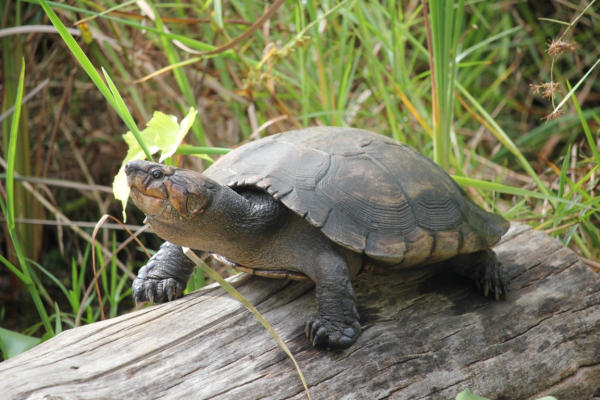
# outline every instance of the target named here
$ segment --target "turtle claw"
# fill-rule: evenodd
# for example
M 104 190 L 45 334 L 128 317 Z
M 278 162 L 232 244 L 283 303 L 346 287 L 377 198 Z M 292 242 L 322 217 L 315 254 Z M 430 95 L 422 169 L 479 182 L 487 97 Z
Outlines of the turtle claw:
M 133 294 L 136 302 L 139 303 L 148 301 L 154 303 L 159 303 L 167 301 L 171 301 L 182 296 L 185 285 L 172 278 L 161 279 L 145 278 L 140 278 L 139 276 L 134 280 L 133 287 Z
M 314 347 L 324 347 L 332 349 L 336 348 L 340 349 L 349 347 L 355 342 L 360 334 L 361 330 L 358 320 L 354 320 L 349 326 L 338 322 L 333 322 L 316 315 L 307 321 L 305 327 L 305 334 Z
M 176 290 L 173 285 L 167 285 L 166 288 L 167 301 L 171 301 L 177 297 L 176 294 Z
M 178 281 L 172 278 L 170 278 L 163 281 L 164 288 L 164 292 L 168 301 L 171 301 L 182 296 L 184 290 L 187 285 Z
M 460 255 L 451 260 L 455 272 L 473 280 L 476 286 L 484 296 L 493 298 L 497 300 L 505 299 L 509 291 L 509 279 L 505 269 L 497 258 L 496 254 L 490 249 L 486 249 L 475 253 Z
M 499 263 L 495 264 L 488 264 L 480 266 L 475 279 L 476 286 L 478 287 L 485 297 L 491 297 L 496 300 L 505 299 L 508 292 L 508 279 L 505 274 Z
M 146 298 L 148 302 L 154 303 L 154 299 L 155 299 L 154 293 L 151 287 L 147 287 L 145 292 L 146 294 Z
M 157 253 L 150 259 L 148 263 L 139 270 L 138 274 L 133 283 L 132 290 L 136 302 L 141 303 L 149 301 L 154 303 L 158 303 L 172 300 L 182 296 L 188 280 L 195 267 L 195 263 L 188 259 L 183 253 L 180 247 L 169 242 L 165 242 Z

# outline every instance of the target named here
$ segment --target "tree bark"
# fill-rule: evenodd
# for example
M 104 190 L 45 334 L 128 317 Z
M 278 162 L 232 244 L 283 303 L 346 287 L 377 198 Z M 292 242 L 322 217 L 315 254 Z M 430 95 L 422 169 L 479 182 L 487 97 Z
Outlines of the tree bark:
M 356 344 L 343 351 L 328 352 L 312 348 L 303 334 L 304 321 L 316 310 L 314 291 L 310 283 L 242 276 L 230 280 L 254 304 L 287 343 L 303 370 L 313 399 L 452 399 L 464 389 L 493 399 L 531 399 L 551 394 L 562 400 L 600 397 L 600 276 L 581 263 L 573 252 L 543 233 L 514 224 L 495 250 L 511 277 L 511 291 L 506 301 L 493 302 L 479 295 L 469 281 L 445 271 L 444 264 L 402 271 L 375 271 L 368 277 L 354 281 L 363 331 Z M 291 361 L 249 312 L 220 288 L 212 285 L 170 303 L 150 307 L 111 319 L 66 331 L 23 354 L 0 363 L 0 398 L 9 399 L 302 399 L 307 397 Z

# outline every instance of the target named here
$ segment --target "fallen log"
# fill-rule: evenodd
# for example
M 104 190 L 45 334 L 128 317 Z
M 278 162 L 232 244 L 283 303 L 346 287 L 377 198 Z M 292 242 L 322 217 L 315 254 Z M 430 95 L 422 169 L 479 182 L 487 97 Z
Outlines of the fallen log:
M 452 399 L 464 389 L 493 399 L 531 399 L 550 394 L 561 400 L 580 400 L 600 396 L 600 277 L 580 262 L 574 253 L 543 233 L 515 224 L 495 249 L 512 279 L 512 291 L 505 301 L 493 302 L 480 296 L 467 280 L 444 271 L 443 265 L 407 271 L 374 271 L 370 277 L 354 281 L 363 332 L 355 345 L 343 351 L 330 352 L 313 349 L 304 336 L 303 323 L 316 308 L 311 284 L 241 275 L 231 280 L 277 330 L 293 352 L 306 377 L 313 399 Z M 0 399 L 302 399 L 307 397 L 291 361 L 249 312 L 220 288 L 212 285 L 170 303 L 153 306 L 111 319 L 66 331 L 23 354 L 0 363 Z

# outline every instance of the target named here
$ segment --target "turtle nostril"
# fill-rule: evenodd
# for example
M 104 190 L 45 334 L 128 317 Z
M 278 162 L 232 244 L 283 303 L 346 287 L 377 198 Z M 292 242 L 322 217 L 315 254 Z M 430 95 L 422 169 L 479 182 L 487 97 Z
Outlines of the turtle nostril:
M 130 173 L 133 169 L 133 168 L 130 162 L 128 162 L 125 166 L 124 170 L 126 175 L 129 175 Z

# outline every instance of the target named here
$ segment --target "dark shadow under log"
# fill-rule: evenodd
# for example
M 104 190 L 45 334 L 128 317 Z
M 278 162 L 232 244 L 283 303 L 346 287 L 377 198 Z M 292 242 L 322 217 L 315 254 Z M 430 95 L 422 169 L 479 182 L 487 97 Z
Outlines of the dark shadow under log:
M 244 276 L 231 280 L 276 328 L 296 357 L 308 381 L 313 399 L 452 399 L 463 389 L 494 399 L 529 399 L 552 394 L 560 400 L 581 400 L 600 395 L 600 277 L 579 261 L 575 254 L 547 235 L 515 224 L 495 249 L 512 279 L 508 300 L 494 303 L 480 296 L 467 280 L 443 271 L 443 265 L 409 271 L 386 272 L 376 271 L 368 278 L 354 281 L 364 331 L 356 344 L 345 351 L 327 352 L 313 349 L 303 335 L 304 322 L 316 308 L 311 284 Z M 303 399 L 303 387 L 290 360 L 249 312 L 221 289 L 213 285 L 170 303 L 149 307 L 113 319 L 69 330 L 25 353 L 0 364 L 0 399 Z

